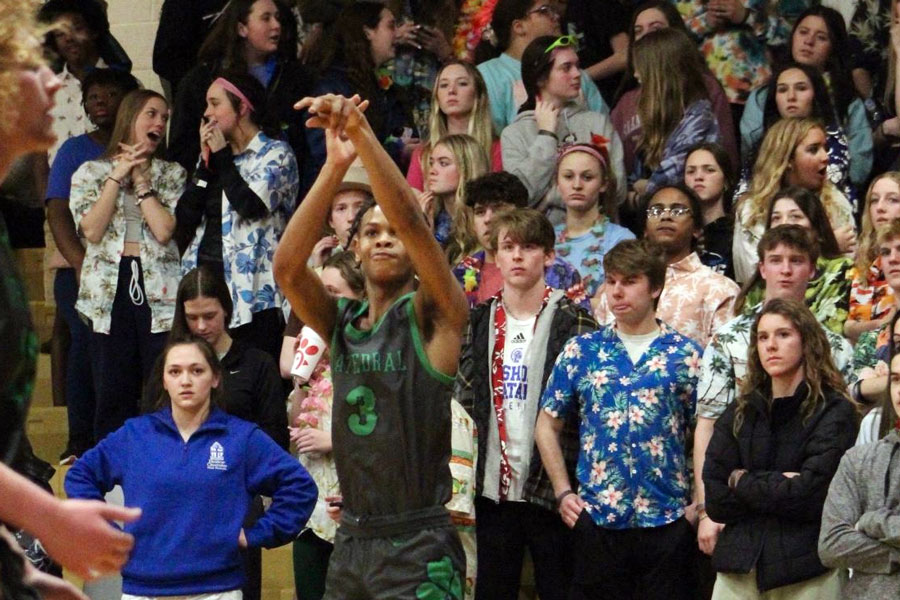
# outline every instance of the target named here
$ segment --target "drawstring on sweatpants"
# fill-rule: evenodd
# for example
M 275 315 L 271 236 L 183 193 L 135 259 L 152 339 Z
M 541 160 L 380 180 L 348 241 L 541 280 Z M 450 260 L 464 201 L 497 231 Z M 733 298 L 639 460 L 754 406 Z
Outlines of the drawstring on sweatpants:
M 137 261 L 131 261 L 131 279 L 129 285 L 129 292 L 131 300 L 135 306 L 140 306 L 144 304 L 144 293 L 140 284 L 140 273 Z

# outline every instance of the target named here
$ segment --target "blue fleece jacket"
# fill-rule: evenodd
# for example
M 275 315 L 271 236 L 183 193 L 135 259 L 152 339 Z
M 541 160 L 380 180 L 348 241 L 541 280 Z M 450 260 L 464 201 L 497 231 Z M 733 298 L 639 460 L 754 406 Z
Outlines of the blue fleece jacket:
M 303 529 L 317 500 L 316 484 L 301 465 L 255 425 L 214 409 L 201 427 L 184 443 L 173 420 L 170 408 L 155 413 L 130 420 L 76 462 L 65 477 L 65 491 L 72 498 L 100 499 L 118 483 L 124 490 L 125 505 L 140 507 L 143 512 L 140 520 L 125 525 L 125 531 L 134 535 L 135 543 L 129 560 L 122 572 L 124 593 L 145 596 L 168 596 L 218 592 L 239 589 L 244 581 L 238 544 L 239 531 L 255 494 L 273 497 L 270 509 L 245 533 L 249 546 L 275 547 L 293 539 Z

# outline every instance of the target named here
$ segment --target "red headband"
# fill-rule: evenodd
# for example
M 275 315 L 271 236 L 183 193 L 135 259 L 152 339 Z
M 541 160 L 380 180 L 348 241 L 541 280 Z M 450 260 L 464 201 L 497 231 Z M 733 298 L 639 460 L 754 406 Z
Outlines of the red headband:
M 226 79 L 222 77 L 219 77 L 213 81 L 213 85 L 218 85 L 239 98 L 243 104 L 247 104 L 248 109 L 252 112 L 256 111 L 253 105 L 248 99 L 236 86 Z

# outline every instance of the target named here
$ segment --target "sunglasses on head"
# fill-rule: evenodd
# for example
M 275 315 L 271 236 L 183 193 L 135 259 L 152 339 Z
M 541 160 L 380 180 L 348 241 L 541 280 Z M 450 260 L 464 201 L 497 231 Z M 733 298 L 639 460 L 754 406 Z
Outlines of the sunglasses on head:
M 577 47 L 577 38 L 573 35 L 563 35 L 558 38 L 545 50 L 545 54 L 552 52 L 554 49 L 568 47 Z

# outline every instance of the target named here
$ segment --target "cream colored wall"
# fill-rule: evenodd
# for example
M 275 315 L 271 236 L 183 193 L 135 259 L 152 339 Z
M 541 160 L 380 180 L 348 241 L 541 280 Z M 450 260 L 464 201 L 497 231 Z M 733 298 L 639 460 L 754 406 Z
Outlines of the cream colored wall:
M 133 62 L 133 74 L 147 87 L 162 92 L 159 78 L 152 70 L 152 51 L 158 23 L 160 10 L 163 0 L 108 0 L 108 14 L 112 33 L 122 45 Z M 180 0 L 188 3 L 192 0 Z

